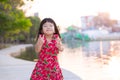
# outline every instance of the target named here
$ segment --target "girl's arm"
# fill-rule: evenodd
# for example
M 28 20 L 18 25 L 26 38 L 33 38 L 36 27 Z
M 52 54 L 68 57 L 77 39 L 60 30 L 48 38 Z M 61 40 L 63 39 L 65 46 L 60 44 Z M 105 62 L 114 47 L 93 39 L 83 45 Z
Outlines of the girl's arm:
M 56 41 L 57 41 L 57 46 L 60 52 L 61 51 L 62 52 L 64 50 L 62 42 L 60 38 L 58 37 Z
M 60 52 L 61 51 L 62 52 L 64 50 L 62 42 L 60 42 L 60 47 L 58 48 Z

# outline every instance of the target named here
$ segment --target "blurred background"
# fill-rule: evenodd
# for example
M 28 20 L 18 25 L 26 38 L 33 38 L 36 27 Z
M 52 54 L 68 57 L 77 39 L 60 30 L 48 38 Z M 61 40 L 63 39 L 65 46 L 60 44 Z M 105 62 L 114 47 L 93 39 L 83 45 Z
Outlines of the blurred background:
M 47 17 L 53 18 L 55 21 L 60 31 L 64 47 L 64 51 L 62 52 L 58 55 L 60 66 L 62 67 L 63 71 L 63 75 L 65 76 L 65 80 L 120 80 L 119 73 L 120 75 L 120 68 L 119 70 L 120 64 L 120 23 L 119 0 L 68 0 L 13 0 L 0 0 L 0 70 L 5 72 L 0 72 L 0 76 L 2 76 L 2 80 L 29 80 L 29 76 L 34 66 L 34 64 L 37 60 L 38 59 L 37 55 L 34 50 L 34 46 L 36 38 L 36 37 L 41 20 Z M 23 65 L 28 67 L 21 67 L 24 72 L 18 72 L 18 65 Z M 20 75 L 25 77 L 22 78 L 16 77 Z M 15 77 L 11 74 L 13 73 L 17 73 Z M 14 69 L 14 71 L 13 72 L 8 68 Z M 9 74 L 8 78 L 4 76 Z M 26 74 L 27 75 L 21 75 L 26 72 Z M 30 65 L 29 66 L 26 64 L 30 63 Z M 8 59 L 8 55 L 9 53 L 9 57 Z M 72 77 L 68 76 L 71 75 Z M 20 64 L 23 63 L 25 64 Z

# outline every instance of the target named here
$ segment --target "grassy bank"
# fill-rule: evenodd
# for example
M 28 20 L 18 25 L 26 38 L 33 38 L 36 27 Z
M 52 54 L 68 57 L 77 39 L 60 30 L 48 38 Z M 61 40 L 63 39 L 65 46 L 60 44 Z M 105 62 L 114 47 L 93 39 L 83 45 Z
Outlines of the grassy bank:
M 6 44 L 0 43 L 0 49 L 6 48 L 11 46 L 11 44 Z
M 21 52 L 20 55 L 14 57 L 26 60 L 33 61 L 39 58 L 37 56 L 39 55 L 35 52 L 34 47 L 27 47 L 25 51 Z

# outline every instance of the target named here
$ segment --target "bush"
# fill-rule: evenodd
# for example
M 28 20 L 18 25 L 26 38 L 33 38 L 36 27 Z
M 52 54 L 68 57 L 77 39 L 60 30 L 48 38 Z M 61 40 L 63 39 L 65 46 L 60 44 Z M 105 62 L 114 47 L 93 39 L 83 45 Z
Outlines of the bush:
M 17 58 L 26 59 L 24 60 L 34 61 L 34 59 L 38 59 L 38 54 L 35 53 L 34 47 L 28 47 L 27 46 L 26 51 L 22 52 L 18 57 L 17 55 Z

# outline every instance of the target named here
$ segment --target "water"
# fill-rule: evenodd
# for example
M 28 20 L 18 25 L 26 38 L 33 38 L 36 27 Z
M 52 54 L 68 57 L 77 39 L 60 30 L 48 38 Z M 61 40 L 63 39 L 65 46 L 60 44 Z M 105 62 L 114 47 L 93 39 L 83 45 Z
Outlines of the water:
M 74 42 L 70 42 L 72 43 L 68 42 L 69 44 L 66 46 L 65 45 L 65 49 L 69 49 L 67 50 L 70 51 L 72 54 L 72 52 L 76 52 L 81 53 L 82 52 L 83 54 L 82 55 L 86 57 L 94 56 L 97 57 L 102 57 L 100 56 L 105 55 L 109 56 L 111 51 L 111 50 L 116 51 L 118 51 L 120 49 L 119 46 L 120 48 L 119 44 L 120 46 L 120 41 L 94 41 L 88 42 L 82 41 L 84 42 L 76 41 Z M 82 50 L 81 52 L 78 50 Z
M 64 51 L 60 53 L 58 57 L 59 57 L 59 62 L 62 68 L 66 69 L 72 72 L 78 76 L 83 80 L 120 80 L 120 75 L 119 77 L 120 72 L 120 68 L 119 70 L 120 64 L 120 41 L 95 41 L 93 42 L 88 42 L 82 43 L 83 45 L 79 47 L 69 48 L 71 47 L 63 46 L 65 47 Z
M 95 42 L 90 42 L 86 43 L 87 45 L 86 46 L 82 46 L 82 52 L 84 52 L 84 55 L 88 57 L 93 56 L 100 57 L 102 55 L 107 55 L 108 54 L 110 50 L 109 51 L 110 47 L 110 42 L 108 41 L 93 41 Z

